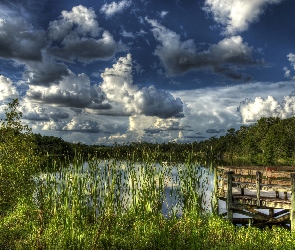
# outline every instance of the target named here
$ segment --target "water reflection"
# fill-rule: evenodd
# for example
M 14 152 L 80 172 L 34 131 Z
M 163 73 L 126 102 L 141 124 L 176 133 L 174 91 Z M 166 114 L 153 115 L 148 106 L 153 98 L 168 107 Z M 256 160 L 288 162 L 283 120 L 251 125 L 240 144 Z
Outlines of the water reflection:
M 71 165 L 68 169 L 47 175 L 41 174 L 39 179 L 46 187 L 50 186 L 54 188 L 56 192 L 51 192 L 52 199 L 63 200 L 63 196 L 77 192 L 74 186 L 75 182 L 82 187 L 83 193 L 78 196 L 90 207 L 96 206 L 96 214 L 100 214 L 99 207 L 110 199 L 118 206 L 127 208 L 137 202 L 142 198 L 147 199 L 145 204 L 155 204 L 157 198 L 160 203 L 162 215 L 169 216 L 172 212 L 178 216 L 182 215 L 187 192 L 192 190 L 198 195 L 191 198 L 197 199 L 202 208 L 206 212 L 212 212 L 212 207 L 214 187 L 214 168 L 199 164 L 192 165 L 167 163 L 134 163 L 126 161 L 117 161 L 109 160 L 98 162 L 95 164 L 86 162 L 79 167 Z M 225 204 L 219 201 L 219 208 L 221 213 L 225 208 Z M 67 197 L 66 200 L 71 205 L 71 198 Z M 37 189 L 34 197 L 38 196 Z

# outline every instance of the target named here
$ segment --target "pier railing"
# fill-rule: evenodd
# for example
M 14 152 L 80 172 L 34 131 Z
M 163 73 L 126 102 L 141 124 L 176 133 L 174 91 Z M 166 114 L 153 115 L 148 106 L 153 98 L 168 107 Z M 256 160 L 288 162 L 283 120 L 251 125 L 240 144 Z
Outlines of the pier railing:
M 283 223 L 291 226 L 292 230 L 295 230 L 295 167 L 218 167 L 219 175 L 219 181 L 218 198 L 222 200 L 226 201 L 227 209 L 226 215 L 227 219 L 235 223 L 244 224 L 249 223 L 249 218 L 234 218 L 233 213 L 241 214 L 250 217 L 253 225 L 260 226 Z M 267 209 L 268 213 L 262 213 L 256 209 Z M 275 213 L 273 209 L 281 209 L 280 211 Z

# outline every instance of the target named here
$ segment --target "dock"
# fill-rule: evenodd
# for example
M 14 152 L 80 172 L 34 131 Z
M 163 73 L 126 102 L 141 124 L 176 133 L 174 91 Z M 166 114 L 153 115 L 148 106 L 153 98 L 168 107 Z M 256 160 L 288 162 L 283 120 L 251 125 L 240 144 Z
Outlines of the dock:
M 226 202 L 227 212 L 221 215 L 235 224 L 246 225 L 250 225 L 258 227 L 262 227 L 280 224 L 295 231 L 295 167 L 277 166 L 232 166 L 228 167 L 218 166 L 217 171 L 218 180 L 216 181 L 217 198 Z M 249 217 L 247 218 L 234 218 L 234 213 Z M 276 213 L 275 210 L 280 209 Z

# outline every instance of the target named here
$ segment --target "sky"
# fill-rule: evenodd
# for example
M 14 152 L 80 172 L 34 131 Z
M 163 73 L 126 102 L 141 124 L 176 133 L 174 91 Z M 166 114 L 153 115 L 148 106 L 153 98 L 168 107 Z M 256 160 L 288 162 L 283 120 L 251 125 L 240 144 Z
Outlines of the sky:
M 22 122 L 29 125 L 34 132 L 43 135 L 60 137 L 67 141 L 103 145 L 143 141 L 157 143 L 171 142 L 188 143 L 225 135 L 228 129 L 252 124 L 262 117 L 279 117 L 283 119 L 294 116 L 295 109 L 295 0 L 104 0 L 0 0 L 0 118 L 4 119 L 4 108 L 14 97 L 19 99 L 19 111 L 23 112 Z

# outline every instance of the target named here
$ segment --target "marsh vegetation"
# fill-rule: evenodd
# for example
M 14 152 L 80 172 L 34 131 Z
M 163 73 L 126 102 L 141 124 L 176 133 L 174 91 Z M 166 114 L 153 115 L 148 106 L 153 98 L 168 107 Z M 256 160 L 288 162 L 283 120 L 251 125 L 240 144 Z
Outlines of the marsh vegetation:
M 122 148 L 112 152 L 108 160 L 93 154 L 85 155 L 85 151 L 79 154 L 76 149 L 76 154 L 64 156 L 63 160 L 52 157 L 49 161 L 37 146 L 35 138 L 30 129 L 20 123 L 21 114 L 16 111 L 17 100 L 8 105 L 6 116 L 1 125 L 0 166 L 0 249 L 185 249 L 293 249 L 295 242 L 295 234 L 285 229 L 279 227 L 260 229 L 252 227 L 236 227 L 209 210 L 211 204 L 206 195 L 206 185 L 210 168 L 206 168 L 206 163 L 197 160 L 194 149 L 184 150 L 178 154 L 181 160 L 175 161 L 175 154 L 163 153 L 157 147 L 155 149 L 140 147 L 132 152 L 128 150 L 123 154 Z

